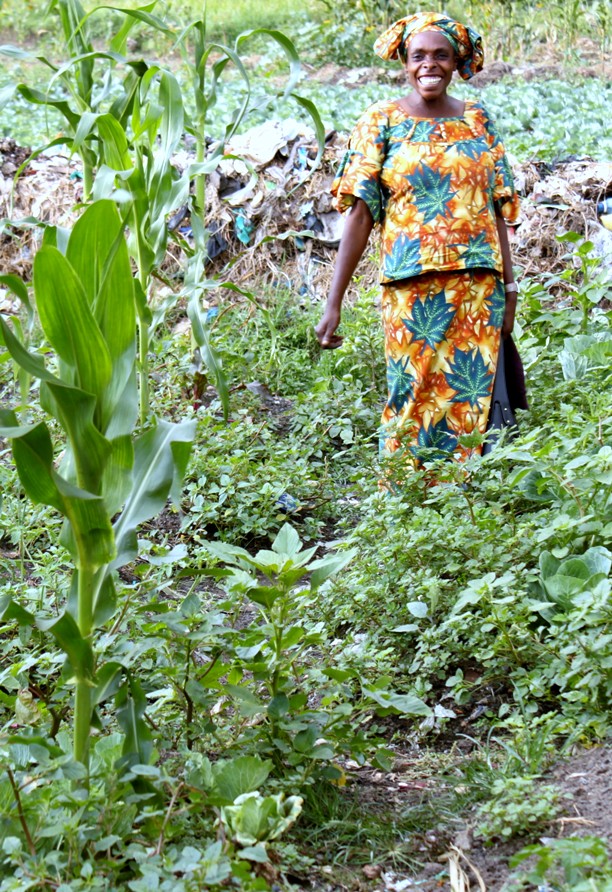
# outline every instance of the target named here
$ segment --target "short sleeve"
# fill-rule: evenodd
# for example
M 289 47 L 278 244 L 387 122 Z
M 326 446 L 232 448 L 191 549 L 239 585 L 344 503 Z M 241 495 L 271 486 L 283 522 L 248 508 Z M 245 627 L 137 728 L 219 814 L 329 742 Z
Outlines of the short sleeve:
M 496 208 L 500 210 L 507 223 L 515 223 L 519 217 L 520 205 L 519 197 L 515 189 L 513 176 L 504 146 L 494 123 L 484 107 L 480 107 L 487 138 L 494 161 L 494 171 L 493 200 Z
M 331 188 L 332 193 L 336 199 L 335 204 L 340 213 L 344 213 L 353 206 L 357 198 L 362 199 L 368 207 L 375 223 L 379 223 L 384 215 L 384 202 L 380 179 L 381 171 L 385 156 L 386 134 L 388 118 L 375 104 L 364 113 L 353 130 L 347 150 L 340 164 Z

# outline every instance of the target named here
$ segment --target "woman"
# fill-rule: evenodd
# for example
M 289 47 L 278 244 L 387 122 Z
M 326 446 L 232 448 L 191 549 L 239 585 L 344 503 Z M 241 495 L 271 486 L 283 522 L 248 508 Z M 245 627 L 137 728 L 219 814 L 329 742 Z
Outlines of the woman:
M 402 59 L 413 92 L 400 100 L 375 102 L 359 120 L 332 188 L 339 210 L 348 214 L 324 315 L 315 330 L 322 348 L 338 348 L 343 338 L 335 333 L 340 321 L 342 299 L 375 224 L 381 224 L 382 306 L 389 397 L 383 412 L 381 446 L 386 453 L 406 448 L 417 463 L 429 457 L 448 455 L 463 458 L 470 451 L 457 439 L 476 430 L 485 433 L 501 337 L 507 337 L 513 329 L 517 289 L 514 282 L 505 220 L 515 222 L 519 204 L 505 152 L 490 118 L 481 103 L 454 99 L 446 93 L 455 70 L 466 80 L 483 68 L 483 54 L 480 35 L 441 13 L 420 13 L 397 21 L 376 42 L 373 49 L 384 59 Z

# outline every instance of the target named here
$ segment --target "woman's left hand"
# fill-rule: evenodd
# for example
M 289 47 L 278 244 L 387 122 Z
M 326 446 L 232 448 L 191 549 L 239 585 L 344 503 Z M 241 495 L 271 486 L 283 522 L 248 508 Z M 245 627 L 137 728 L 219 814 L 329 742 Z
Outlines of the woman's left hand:
M 514 294 L 507 294 L 505 301 L 505 312 L 501 330 L 502 338 L 506 339 L 513 331 L 517 302 L 517 296 L 515 292 Z

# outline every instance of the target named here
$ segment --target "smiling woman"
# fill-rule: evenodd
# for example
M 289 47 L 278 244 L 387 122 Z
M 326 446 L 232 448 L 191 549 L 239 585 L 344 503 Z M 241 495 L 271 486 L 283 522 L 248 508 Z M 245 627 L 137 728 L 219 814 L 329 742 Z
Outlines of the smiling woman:
M 410 468 L 429 458 L 443 456 L 462 458 L 481 447 L 466 446 L 461 436 L 486 430 L 501 338 L 511 335 L 517 299 L 505 222 L 517 219 L 518 201 L 503 147 L 486 109 L 478 102 L 457 100 L 446 93 L 455 70 L 466 80 L 483 68 L 483 53 L 479 34 L 443 14 L 422 13 L 397 21 L 376 41 L 375 50 L 383 59 L 402 59 L 413 92 L 401 99 L 376 102 L 359 120 L 332 188 L 340 211 L 349 211 L 326 308 L 316 332 L 322 348 L 338 347 L 343 339 L 337 333 L 343 296 L 375 223 L 381 226 L 381 256 L 382 310 L 387 363 L 388 399 L 382 415 L 381 448 L 386 454 L 403 450 Z

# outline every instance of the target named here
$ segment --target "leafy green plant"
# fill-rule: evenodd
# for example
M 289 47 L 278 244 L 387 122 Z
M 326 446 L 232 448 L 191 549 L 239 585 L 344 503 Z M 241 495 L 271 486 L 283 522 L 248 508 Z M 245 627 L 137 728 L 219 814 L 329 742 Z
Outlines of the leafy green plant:
M 302 801 L 300 797 L 290 797 L 286 799 L 280 794 L 264 797 L 257 791 L 238 796 L 232 805 L 224 806 L 221 810 L 220 819 L 232 839 L 242 846 L 253 847 L 277 838 L 291 826 L 300 814 Z
M 121 122 L 110 113 L 99 116 L 96 126 L 100 135 L 102 163 L 97 173 L 94 191 L 95 198 L 113 198 L 122 209 L 130 228 L 129 247 L 138 269 L 135 292 L 139 331 L 140 421 L 144 426 L 149 414 L 149 371 L 148 358 L 152 334 L 158 321 L 151 311 L 153 274 L 161 265 L 166 253 L 168 234 L 168 214 L 185 200 L 189 192 L 189 181 L 193 169 L 189 166 L 180 176 L 171 162 L 182 136 L 184 119 L 181 91 L 178 81 L 171 73 L 154 65 L 148 67 L 134 91 L 130 139 Z
M 96 707 L 115 693 L 126 732 L 126 752 L 146 763 L 149 754 L 137 681 L 116 663 L 97 665 L 94 631 L 109 622 L 117 609 L 113 573 L 137 555 L 136 528 L 161 510 L 171 489 L 175 489 L 184 471 L 194 432 L 193 425 L 160 423 L 137 437 L 133 435 L 136 411 L 135 360 L 136 355 L 133 280 L 121 219 L 111 201 L 94 202 L 78 221 L 66 245 L 65 255 L 47 239 L 34 260 L 34 290 L 42 329 L 58 359 L 56 371 L 49 370 L 39 356 L 26 352 L 4 320 L 0 320 L 3 341 L 11 357 L 41 382 L 41 406 L 59 434 L 63 457 L 58 471 L 55 464 L 56 448 L 46 421 L 21 425 L 12 411 L 2 410 L 0 434 L 11 440 L 14 458 L 24 490 L 33 502 L 49 505 L 65 518 L 61 541 L 75 564 L 67 607 L 58 616 L 47 610 L 35 617 L 10 598 L 2 600 L 2 616 L 27 626 L 34 624 L 51 633 L 65 654 L 75 678 L 74 759 L 87 767 L 91 727 Z
M 571 288 L 569 296 L 581 311 L 581 331 L 585 334 L 589 326 L 590 309 L 599 304 L 610 291 L 609 277 L 606 271 L 602 268 L 601 259 L 593 254 L 593 243 L 585 239 L 577 233 L 571 232 L 557 237 L 559 241 L 573 245 L 573 251 L 565 257 L 577 263 L 577 268 L 571 265 L 561 274 L 561 279 L 570 283 Z
M 412 694 L 401 695 L 389 690 L 389 678 L 381 678 L 373 685 L 361 684 L 362 699 L 358 706 L 347 701 L 353 685 L 361 683 L 356 673 L 328 667 L 312 667 L 307 659 L 323 642 L 323 630 L 320 624 L 310 628 L 303 623 L 304 611 L 312 602 L 319 588 L 353 559 L 354 550 L 313 560 L 317 547 L 304 549 L 297 533 L 289 524 L 284 524 L 269 549 L 263 549 L 252 555 L 243 548 L 219 542 L 206 544 L 207 551 L 226 566 L 203 571 L 220 579 L 233 599 L 246 596 L 258 610 L 259 618 L 240 633 L 240 643 L 236 644 L 225 692 L 231 699 L 235 709 L 251 724 L 240 730 L 240 746 L 255 746 L 258 753 L 269 755 L 281 775 L 287 768 L 296 774 L 300 784 L 308 780 L 319 765 L 329 765 L 329 776 L 338 777 L 338 770 L 331 763 L 346 749 L 358 758 L 373 747 L 359 726 L 363 716 L 371 714 L 373 702 L 383 714 L 428 715 L 431 710 Z M 318 707 L 309 706 L 305 685 L 306 681 L 318 683 L 321 700 Z M 183 574 L 188 575 L 198 571 L 186 570 Z M 252 724 L 253 717 L 259 717 L 259 722 Z M 254 690 L 250 678 L 257 682 Z
M 83 162 L 83 183 L 85 200 L 89 200 L 92 194 L 94 170 L 99 160 L 94 129 L 102 107 L 109 105 L 109 113 L 121 122 L 129 115 L 135 86 L 139 76 L 138 65 L 128 69 L 123 84 L 123 96 L 113 97 L 114 86 L 113 73 L 119 63 L 127 62 L 123 54 L 130 30 L 137 21 L 144 21 L 163 31 L 162 21 L 149 14 L 156 4 L 156 0 L 136 9 L 104 6 L 125 15 L 124 23 L 112 42 L 108 51 L 99 51 L 94 48 L 88 33 L 88 21 L 92 13 L 88 14 L 78 0 L 50 0 L 45 13 L 58 12 L 68 61 L 59 67 L 43 56 L 37 57 L 53 72 L 46 93 L 22 83 L 17 85 L 16 90 L 28 102 L 54 109 L 63 116 L 69 135 L 57 137 L 47 145 L 67 144 L 71 150 L 80 154 Z M 15 48 L 6 47 L 3 52 L 21 57 L 29 55 Z M 101 78 L 95 70 L 96 62 L 100 62 L 106 66 L 105 74 Z M 53 95 L 56 87 L 60 88 L 59 95 Z M 99 82 L 102 89 L 94 89 Z M 9 97 L 5 91 L 4 102 Z
M 536 832 L 546 826 L 557 816 L 561 802 L 561 792 L 552 784 L 534 784 L 532 777 L 496 778 L 491 788 L 491 799 L 478 807 L 475 834 L 490 842 Z
M 581 838 L 572 837 L 557 839 L 547 839 L 544 843 L 527 846 L 511 858 L 510 865 L 513 869 L 530 861 L 530 866 L 523 868 L 516 879 L 511 882 L 511 890 L 525 889 L 528 884 L 546 884 L 562 892 L 608 892 L 612 886 L 612 869 L 605 840 L 597 837 L 588 836 Z
M 191 78 L 193 111 L 186 121 L 186 131 L 194 138 L 196 149 L 196 164 L 191 168 L 195 183 L 193 196 L 190 200 L 190 217 L 194 240 L 193 248 L 183 240 L 182 246 L 188 257 L 183 293 L 188 298 L 188 312 L 195 341 L 209 369 L 213 372 L 226 417 L 229 410 L 228 390 L 217 352 L 211 345 L 210 332 L 201 309 L 202 295 L 222 287 L 254 299 L 249 292 L 221 280 L 206 278 L 208 224 L 205 189 L 206 175 L 214 170 L 224 153 L 226 144 L 255 106 L 251 94 L 251 80 L 243 59 L 245 47 L 254 38 L 264 37 L 282 50 L 289 64 L 289 75 L 281 100 L 291 98 L 309 117 L 314 125 L 319 148 L 315 159 L 309 162 L 314 169 L 318 166 L 324 148 L 325 130 L 316 107 L 311 100 L 296 93 L 294 89 L 300 76 L 300 62 L 294 43 L 283 33 L 275 29 L 257 28 L 239 34 L 232 48 L 207 40 L 206 13 L 203 18 L 189 23 L 178 40 L 184 61 Z M 219 81 L 229 65 L 239 74 L 241 93 L 232 109 L 222 116 L 218 115 Z M 211 152 L 207 150 L 208 130 L 213 117 L 224 122 Z M 217 115 L 210 113 L 216 108 Z M 266 108 L 273 102 L 269 99 Z

